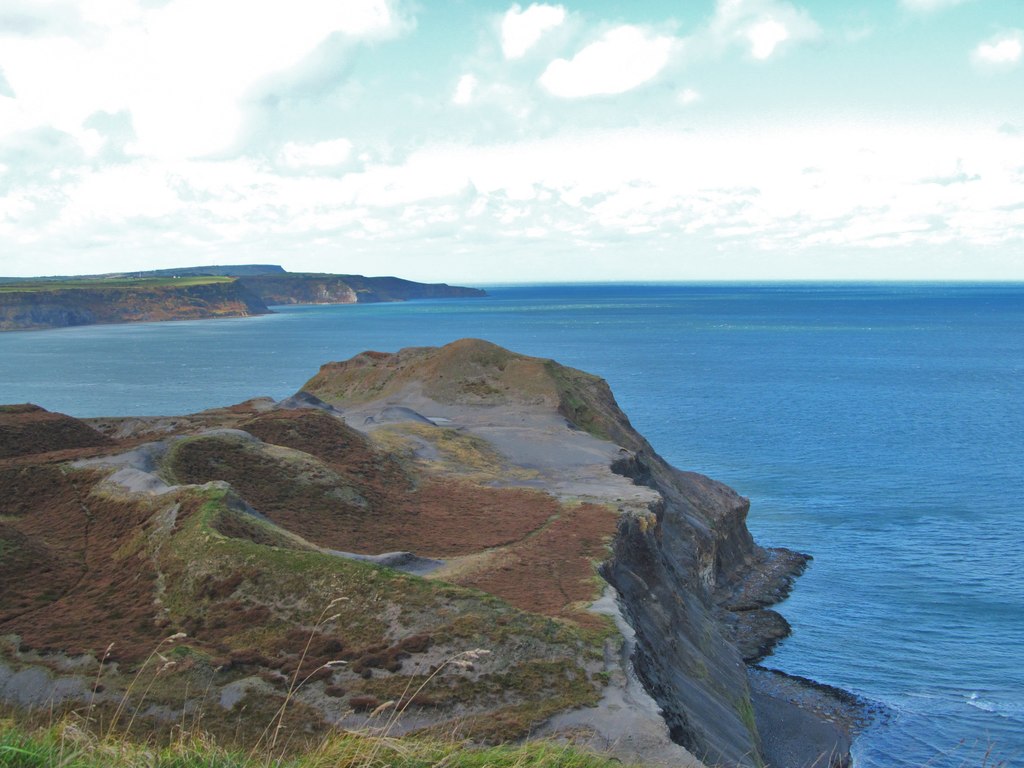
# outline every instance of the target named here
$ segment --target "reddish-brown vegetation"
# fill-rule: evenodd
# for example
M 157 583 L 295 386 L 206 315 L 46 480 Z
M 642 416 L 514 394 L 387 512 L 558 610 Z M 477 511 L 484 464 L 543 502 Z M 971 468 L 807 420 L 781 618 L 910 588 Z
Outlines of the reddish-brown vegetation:
M 0 503 L 0 514 L 8 516 L 0 535 L 6 543 L 14 540 L 17 556 L 0 558 L 0 581 L 5 585 L 0 594 L 0 634 L 17 633 L 24 646 L 42 650 L 59 650 L 71 653 L 99 653 L 114 640 L 113 658 L 134 659 L 144 655 L 169 631 L 162 623 L 154 602 L 156 573 L 144 551 L 136 551 L 132 545 L 152 522 L 153 510 L 148 504 L 89 494 L 100 475 L 89 472 L 71 472 L 46 464 L 35 467 L 0 468 L 0 486 L 10 491 Z M 178 514 L 185 516 L 191 511 L 183 507 Z
M 114 640 L 113 658 L 128 661 L 143 659 L 164 636 L 183 629 L 194 646 L 208 649 L 228 669 L 251 666 L 293 675 L 302 649 L 310 642 L 300 675 L 313 674 L 329 660 L 347 660 L 353 672 L 398 671 L 407 655 L 425 652 L 433 642 L 430 634 L 417 634 L 398 643 L 379 641 L 350 646 L 340 638 L 300 627 L 258 650 L 233 645 L 244 630 L 276 621 L 274 611 L 260 601 L 265 575 L 255 566 L 207 576 L 193 584 L 195 604 L 172 625 L 158 601 L 159 566 L 148 547 L 157 513 L 180 502 L 179 523 L 198 508 L 201 500 L 187 492 L 156 498 L 116 497 L 92 492 L 104 473 L 70 469 L 59 461 L 75 452 L 26 455 L 65 446 L 73 438 L 81 445 L 112 446 L 113 441 L 76 420 L 29 406 L 0 410 L 0 423 L 24 426 L 20 440 L 7 439 L 22 455 L 0 461 L 0 582 L 0 634 L 14 633 L 28 648 L 100 653 Z M 265 443 L 252 443 L 229 436 L 201 437 L 176 445 L 170 469 L 180 483 L 229 482 L 241 498 L 282 527 L 324 547 L 367 554 L 408 549 L 427 557 L 450 558 L 497 550 L 501 553 L 459 582 L 492 593 L 526 610 L 588 623 L 577 607 L 593 597 L 593 561 L 604 557 L 604 541 L 614 530 L 614 515 L 597 506 L 563 507 L 547 493 L 524 488 L 494 488 L 459 479 L 431 477 L 373 446 L 366 437 L 327 412 L 310 409 L 259 411 L 253 405 L 220 411 L 226 426 L 245 429 Z M 209 521 L 220 534 L 271 546 L 292 546 L 277 532 L 246 513 L 226 510 Z M 163 564 L 165 580 L 183 580 L 186 565 Z M 195 418 L 205 427 L 215 425 L 218 415 L 211 411 Z M 278 452 L 269 444 L 304 452 L 305 457 Z M 28 425 L 45 427 L 35 434 Z
M 274 411 L 239 425 L 264 441 L 299 450 L 319 458 L 367 503 L 361 504 L 339 498 L 335 484 L 302 481 L 292 464 L 236 440 L 200 439 L 177 449 L 173 470 L 181 482 L 227 481 L 255 508 L 285 528 L 318 545 L 341 550 L 372 554 L 403 549 L 434 557 L 458 556 L 518 541 L 558 513 L 558 504 L 549 495 L 529 489 L 493 488 L 458 480 L 421 479 L 417 484 L 395 459 L 373 448 L 366 438 L 339 420 L 318 410 Z
M 604 559 L 608 541 L 615 531 L 617 516 L 606 507 L 590 504 L 584 504 L 564 509 L 560 517 L 538 532 L 503 552 L 483 569 L 478 569 L 463 577 L 455 577 L 454 582 L 480 589 L 498 596 L 521 609 L 570 619 L 586 626 L 597 626 L 601 620 L 584 609 L 595 597 L 594 563 Z
M 111 440 L 77 419 L 58 413 L 52 413 L 33 404 L 0 406 L 0 459 L 80 448 L 114 445 Z

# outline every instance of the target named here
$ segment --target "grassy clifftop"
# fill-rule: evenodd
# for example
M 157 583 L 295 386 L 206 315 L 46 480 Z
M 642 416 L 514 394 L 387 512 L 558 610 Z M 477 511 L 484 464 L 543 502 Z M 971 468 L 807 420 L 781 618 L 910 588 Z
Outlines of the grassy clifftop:
M 0 281 L 0 293 L 16 293 L 55 292 L 82 288 L 104 290 L 159 288 L 184 288 L 202 285 L 233 282 L 234 278 L 226 276 L 189 276 L 183 277 L 164 276 L 160 277 L 121 277 L 100 279 L 96 278 L 66 278 L 39 280 L 30 279 L 5 283 Z
M 646 446 L 632 428 L 604 380 L 597 376 L 561 365 L 553 360 L 517 354 L 485 340 L 461 339 L 442 347 L 407 348 L 393 354 L 366 352 L 347 361 L 327 363 L 302 389 L 328 402 L 353 403 L 396 397 L 411 386 L 420 386 L 424 395 L 442 404 L 475 406 L 536 407 L 555 409 L 573 425 L 598 437 L 612 440 L 630 449 Z

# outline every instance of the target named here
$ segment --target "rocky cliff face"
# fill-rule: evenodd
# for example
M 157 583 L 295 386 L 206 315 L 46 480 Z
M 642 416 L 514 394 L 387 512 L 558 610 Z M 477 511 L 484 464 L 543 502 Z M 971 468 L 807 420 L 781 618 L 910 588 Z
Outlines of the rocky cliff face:
M 616 588 L 637 638 L 634 662 L 638 673 L 661 707 L 674 739 L 710 763 L 730 765 L 756 764 L 760 758 L 761 744 L 744 663 L 760 659 L 790 630 L 781 616 L 764 608 L 785 597 L 793 578 L 805 568 L 807 557 L 784 550 L 765 550 L 755 544 L 745 524 L 750 502 L 728 487 L 701 475 L 680 471 L 668 465 L 632 427 L 603 380 L 550 363 L 549 368 L 560 387 L 559 411 L 574 424 L 608 438 L 628 451 L 611 468 L 659 495 L 646 514 L 622 516 L 609 559 L 601 566 L 601 574 Z
M 681 474 L 661 476 L 649 463 L 658 459 L 640 454 L 625 470 L 657 491 L 662 499 L 651 507 L 650 515 L 622 517 L 611 556 L 600 572 L 616 587 L 638 639 L 634 661 L 638 674 L 661 706 L 673 738 L 710 764 L 743 765 L 759 763 L 761 744 L 742 656 L 726 623 L 719 620 L 714 597 L 718 587 L 742 581 L 765 555 L 752 542 L 744 524 L 748 503 L 729 489 L 704 477 Z
M 313 277 L 309 276 L 262 276 L 242 278 L 243 284 L 269 305 L 310 304 L 349 304 L 358 302 L 358 296 L 355 290 L 340 277 L 332 276 Z

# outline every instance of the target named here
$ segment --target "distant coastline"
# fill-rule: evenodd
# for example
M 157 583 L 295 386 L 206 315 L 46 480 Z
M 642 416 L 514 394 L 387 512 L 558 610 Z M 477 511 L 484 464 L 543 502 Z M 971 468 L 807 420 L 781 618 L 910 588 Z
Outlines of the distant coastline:
M 404 301 L 416 299 L 484 297 L 484 290 L 443 284 L 425 284 L 393 277 L 307 273 L 289 273 L 277 264 L 197 267 L 102 275 L 34 278 L 0 278 L 0 331 L 37 330 L 99 324 L 244 317 L 273 313 L 269 306 L 295 304 L 347 304 Z

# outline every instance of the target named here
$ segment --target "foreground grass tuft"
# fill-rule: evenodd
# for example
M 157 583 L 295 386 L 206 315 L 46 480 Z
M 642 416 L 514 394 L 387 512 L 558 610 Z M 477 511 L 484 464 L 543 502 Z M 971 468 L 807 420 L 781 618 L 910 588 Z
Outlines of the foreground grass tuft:
M 311 750 L 295 755 L 257 755 L 223 749 L 204 736 L 181 737 L 168 746 L 158 748 L 121 737 L 98 737 L 79 728 L 71 718 L 55 725 L 34 728 L 9 721 L 0 721 L 0 768 L 384 768 L 431 768 L 436 765 L 450 768 L 621 768 L 621 763 L 586 751 L 548 741 L 535 741 L 520 745 L 505 745 L 487 748 L 471 747 L 459 742 L 435 740 L 400 739 L 345 732 L 332 735 Z

